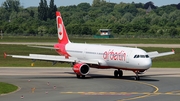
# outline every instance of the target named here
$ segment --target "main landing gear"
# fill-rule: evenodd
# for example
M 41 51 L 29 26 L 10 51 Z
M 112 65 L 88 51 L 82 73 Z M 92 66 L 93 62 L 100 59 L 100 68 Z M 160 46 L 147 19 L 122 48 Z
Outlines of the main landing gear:
M 114 77 L 118 78 L 116 77 L 122 77 L 123 75 L 123 71 L 119 69 L 117 70 L 115 70 L 114 73 Z
M 77 78 L 82 78 L 80 77 L 85 78 L 85 75 L 81 75 L 83 76 L 76 74 Z

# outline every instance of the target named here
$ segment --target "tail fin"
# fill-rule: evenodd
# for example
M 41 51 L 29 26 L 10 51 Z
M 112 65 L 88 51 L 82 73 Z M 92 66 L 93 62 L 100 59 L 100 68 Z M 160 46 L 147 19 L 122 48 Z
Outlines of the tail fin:
M 58 42 L 62 44 L 66 44 L 70 42 L 68 36 L 64 25 L 63 20 L 59 11 L 56 11 L 56 19 L 57 23 L 58 35 Z

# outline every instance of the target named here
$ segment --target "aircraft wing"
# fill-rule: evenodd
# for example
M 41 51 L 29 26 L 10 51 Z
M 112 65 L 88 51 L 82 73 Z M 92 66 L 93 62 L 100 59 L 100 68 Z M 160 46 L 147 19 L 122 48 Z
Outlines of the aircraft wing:
M 156 51 L 146 53 L 148 54 L 150 58 L 154 58 L 163 56 L 175 54 L 175 51 L 173 49 L 171 52 L 167 52 L 159 53 Z
M 80 62 L 90 64 L 94 64 L 99 65 L 99 62 L 96 60 L 80 60 L 74 57 L 69 57 L 54 55 L 49 55 L 35 54 L 29 54 L 29 56 L 17 55 L 8 55 L 6 56 L 10 56 L 14 58 L 20 58 L 24 59 L 39 60 L 47 61 L 58 62 L 68 62 L 66 63 Z
M 38 48 L 49 49 L 60 49 L 58 48 L 51 47 L 41 46 L 27 46 L 30 47 Z

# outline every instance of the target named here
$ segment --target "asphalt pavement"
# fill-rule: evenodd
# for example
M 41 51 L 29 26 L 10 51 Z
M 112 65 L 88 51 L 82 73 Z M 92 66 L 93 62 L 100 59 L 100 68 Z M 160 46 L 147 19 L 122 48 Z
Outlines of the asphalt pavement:
M 92 69 L 89 75 L 84 79 L 77 79 L 74 73 L 71 68 L 40 68 L 32 67 L 16 68 L 18 67 L 10 68 L 6 67 L 4 68 L 0 67 L 0 82 L 4 82 L 11 83 L 18 86 L 20 88 L 15 92 L 0 96 L 0 101 L 22 101 L 20 100 L 29 101 L 179 101 L 180 97 L 180 69 L 165 68 L 161 69 L 157 68 L 150 68 L 145 74 L 141 75 L 141 80 L 138 81 L 134 80 L 135 73 L 128 71 L 124 71 L 124 77 L 120 78 L 113 78 L 113 69 L 102 70 L 100 69 Z

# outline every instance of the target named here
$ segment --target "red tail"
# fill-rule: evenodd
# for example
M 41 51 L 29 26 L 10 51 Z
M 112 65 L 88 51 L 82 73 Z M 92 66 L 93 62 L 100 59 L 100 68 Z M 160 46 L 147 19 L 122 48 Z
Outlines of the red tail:
M 65 28 L 61 15 L 59 11 L 56 11 L 56 19 L 57 23 L 58 35 L 58 42 L 62 44 L 66 44 L 70 42 Z

